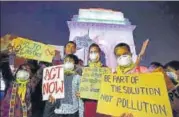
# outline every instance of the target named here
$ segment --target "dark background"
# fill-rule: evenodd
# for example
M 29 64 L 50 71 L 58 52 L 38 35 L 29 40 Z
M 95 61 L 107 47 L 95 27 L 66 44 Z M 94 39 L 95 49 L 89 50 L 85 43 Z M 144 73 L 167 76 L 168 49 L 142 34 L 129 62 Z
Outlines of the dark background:
M 63 45 L 68 42 L 69 36 L 69 32 L 68 27 L 66 21 L 71 19 L 73 15 L 78 14 L 78 8 L 87 8 L 96 7 L 105 8 L 122 11 L 127 19 L 128 17 L 133 25 L 137 26 L 134 32 L 134 37 L 137 51 L 138 53 L 142 43 L 146 38 L 150 38 L 150 43 L 145 57 L 143 59 L 142 64 L 148 65 L 152 61 L 158 61 L 163 63 L 163 64 L 171 60 L 179 60 L 179 2 L 121 2 L 123 1 L 105 2 L 102 1 L 98 2 L 93 1 L 85 2 L 82 1 L 78 2 L 69 2 L 71 1 L 63 2 L 59 1 L 53 2 L 48 1 L 44 2 L 37 2 L 33 1 L 29 2 L 1 2 L 1 37 L 8 33 L 13 34 L 46 43 L 58 45 Z

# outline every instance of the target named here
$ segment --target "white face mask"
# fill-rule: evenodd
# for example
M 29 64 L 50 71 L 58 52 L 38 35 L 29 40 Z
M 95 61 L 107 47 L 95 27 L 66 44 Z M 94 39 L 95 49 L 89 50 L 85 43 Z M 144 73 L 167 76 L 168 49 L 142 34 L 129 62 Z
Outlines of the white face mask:
M 173 72 L 166 72 L 167 76 L 172 79 L 176 81 L 179 80 L 177 78 L 179 77 Z
M 90 53 L 89 57 L 91 61 L 96 61 L 96 60 L 98 56 L 98 54 L 96 53 Z
M 121 55 L 121 56 L 117 58 L 117 64 L 121 66 L 126 66 L 131 64 L 132 62 L 132 57 L 129 55 Z
M 28 72 L 24 70 L 19 70 L 16 75 L 16 79 L 17 78 L 21 80 L 28 80 L 30 76 L 29 72 Z
M 73 70 L 74 68 L 74 64 L 70 62 L 66 62 L 64 65 L 64 69 L 67 70 Z

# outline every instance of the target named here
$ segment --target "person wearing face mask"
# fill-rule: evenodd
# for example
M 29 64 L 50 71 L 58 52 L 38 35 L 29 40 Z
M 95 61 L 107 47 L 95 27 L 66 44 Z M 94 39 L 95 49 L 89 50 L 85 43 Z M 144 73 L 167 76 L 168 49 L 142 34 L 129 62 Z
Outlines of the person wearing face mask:
M 101 50 L 99 46 L 97 44 L 93 43 L 89 48 L 89 52 L 88 53 L 89 57 L 89 61 L 87 67 L 92 67 L 90 68 L 97 67 L 104 67 L 101 61 L 100 60 Z M 97 102 L 96 100 L 84 99 L 83 98 L 84 104 L 84 109 L 85 107 L 84 116 L 87 117 L 110 117 L 110 116 L 97 113 L 96 111 L 97 109 Z
M 66 56 L 64 60 L 64 84 L 65 94 L 65 98 L 61 99 L 59 99 L 55 100 L 52 95 L 49 97 L 49 101 L 46 104 L 43 117 L 83 117 L 83 115 L 84 109 L 82 100 L 76 95 L 79 91 L 80 75 L 79 76 L 75 70 L 76 64 L 78 64 L 78 58 L 74 55 L 70 54 Z
M 117 61 L 117 67 L 116 72 L 119 73 L 125 74 L 126 73 L 143 73 L 147 72 L 147 67 L 141 66 L 135 66 L 137 65 L 133 62 L 132 57 L 132 55 L 129 45 L 128 45 L 125 43 L 120 43 L 116 45 L 114 49 L 114 53 L 116 57 Z
M 173 60 L 175 61 L 171 61 L 169 62 L 165 65 L 165 69 L 168 75 L 171 79 L 174 84 L 177 85 L 179 82 L 179 61 Z
M 42 69 L 39 69 L 35 75 L 32 75 L 31 69 L 28 64 L 25 64 L 21 65 L 15 74 L 15 76 L 13 76 L 9 65 L 8 56 L 4 57 L 0 59 L 5 61 L 1 64 L 2 75 L 6 85 L 5 95 L 2 101 L 1 106 L 1 117 L 31 117 L 31 92 L 34 91 L 35 87 L 40 79 L 42 78 Z
M 151 63 L 149 72 L 161 72 L 163 73 L 166 84 L 166 86 L 167 88 L 170 101 L 173 112 L 173 117 L 179 117 L 179 86 L 177 85 L 175 86 L 171 80 L 170 77 L 170 75 L 168 75 L 166 70 L 165 70 L 163 66 L 160 65 L 155 63 L 153 64 Z
M 64 54 L 66 56 L 70 54 L 73 54 L 74 55 L 76 51 L 76 47 L 77 49 L 76 45 L 77 46 L 75 42 L 71 41 L 70 41 L 65 45 L 65 49 Z M 76 68 L 75 66 L 75 70 L 81 77 L 82 73 L 82 67 L 80 65 L 76 64 L 75 63 Z
M 144 73 L 148 71 L 147 67 L 137 65 L 140 63 L 141 56 L 144 54 L 146 46 L 147 46 L 148 41 L 147 39 L 144 43 L 140 53 L 136 62 L 135 64 L 132 59 L 132 55 L 129 45 L 125 43 L 120 43 L 115 46 L 114 51 L 114 55 L 116 56 L 117 64 L 116 72 L 114 73 L 122 74 L 139 73 Z M 125 113 L 119 116 L 120 117 L 134 117 L 132 113 Z
M 173 116 L 175 117 L 179 117 L 179 61 L 173 60 L 175 61 L 172 61 L 168 62 L 165 66 L 165 70 L 167 75 L 172 81 L 175 86 L 169 89 L 171 90 L 167 91 L 169 92 L 169 96 L 171 104 L 173 111 Z

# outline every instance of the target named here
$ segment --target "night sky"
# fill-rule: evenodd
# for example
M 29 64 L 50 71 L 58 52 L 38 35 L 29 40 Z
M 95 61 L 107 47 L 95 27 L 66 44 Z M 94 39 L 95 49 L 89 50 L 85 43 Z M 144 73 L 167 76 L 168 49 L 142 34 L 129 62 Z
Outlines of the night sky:
M 66 20 L 67 21 L 71 19 L 73 15 L 78 14 L 78 9 L 81 8 L 97 8 L 95 7 L 106 8 L 121 11 L 124 13 L 125 17 L 129 19 L 132 23 L 132 24 L 137 26 L 134 32 L 134 37 L 136 45 L 136 49 L 138 53 L 142 43 L 146 38 L 150 38 L 150 43 L 145 57 L 143 59 L 142 64 L 148 65 L 151 61 L 158 61 L 164 64 L 171 60 L 179 60 L 179 22 L 177 20 L 178 14 L 173 12 L 169 7 L 164 7 L 165 2 L 115 2 L 93 2 L 95 1 L 87 2 L 63 2 L 59 1 L 53 2 L 34 2 L 1 2 L 1 37 L 8 33 L 38 41 L 45 43 L 53 44 L 58 45 L 63 45 L 68 42 L 69 36 L 69 32 Z M 170 11 L 170 13 L 166 11 Z

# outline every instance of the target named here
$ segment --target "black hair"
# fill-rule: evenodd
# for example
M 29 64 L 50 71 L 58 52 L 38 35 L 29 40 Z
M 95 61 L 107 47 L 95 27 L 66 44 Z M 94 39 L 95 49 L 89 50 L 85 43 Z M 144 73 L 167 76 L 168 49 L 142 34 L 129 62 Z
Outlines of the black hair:
M 89 52 L 91 48 L 94 47 L 98 48 L 98 51 L 101 52 L 101 50 L 99 46 L 100 45 L 95 44 L 97 43 L 92 43 L 89 48 Z
M 161 63 L 157 62 L 152 62 L 151 61 L 150 66 L 153 65 L 156 67 L 160 67 L 164 68 L 164 67 Z
M 114 49 L 114 53 L 116 56 L 115 50 L 116 48 L 121 47 L 126 47 L 131 54 L 131 50 L 129 45 L 125 43 L 120 43 L 116 45 Z
M 35 74 L 40 67 L 39 68 L 38 61 L 34 60 L 27 60 L 27 64 L 30 68 L 32 73 Z
M 75 48 L 77 46 L 75 42 L 73 41 L 67 41 L 69 42 L 65 45 L 65 49 L 68 43 L 69 44 L 70 43 L 75 45 Z
M 168 62 L 165 66 L 165 68 L 170 67 L 174 69 L 175 70 L 179 70 L 179 61 L 175 60 Z
M 43 63 L 46 67 L 48 67 L 54 65 L 52 63 L 40 61 L 39 64 L 40 67 Z
M 67 55 L 65 58 L 69 58 L 74 60 L 75 64 L 78 64 L 79 62 L 79 60 L 77 56 L 72 54 Z

